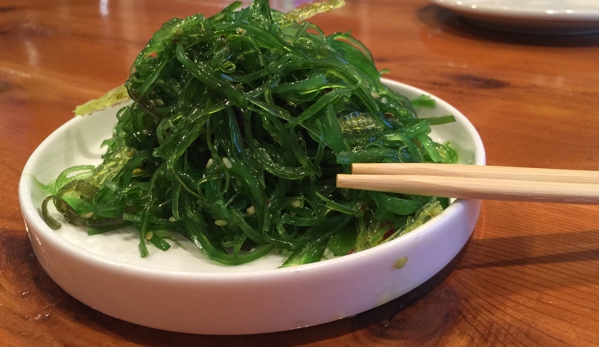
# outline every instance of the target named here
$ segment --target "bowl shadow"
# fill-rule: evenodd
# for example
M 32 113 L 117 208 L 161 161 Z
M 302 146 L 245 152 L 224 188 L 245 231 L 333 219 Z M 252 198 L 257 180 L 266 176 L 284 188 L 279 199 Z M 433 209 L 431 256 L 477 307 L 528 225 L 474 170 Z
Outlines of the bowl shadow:
M 167 346 L 187 346 L 191 345 L 218 346 L 300 346 L 345 336 L 353 342 L 357 335 L 368 338 L 383 338 L 387 335 L 395 335 L 400 329 L 402 336 L 418 335 L 421 324 L 415 325 L 402 321 L 402 312 L 418 305 L 418 310 L 431 310 L 438 311 L 438 304 L 425 301 L 460 264 L 465 252 L 465 247 L 451 262 L 435 275 L 417 288 L 398 298 L 380 306 L 352 317 L 316 326 L 295 330 L 263 334 L 222 336 L 214 335 L 200 335 L 165 331 L 141 326 L 112 317 L 96 310 L 80 302 L 59 287 L 46 275 L 38 261 L 34 260 L 29 264 L 30 272 L 37 273 L 37 277 L 44 277 L 46 281 L 36 281 L 39 291 L 53 293 L 54 301 L 53 307 L 55 315 L 69 317 L 76 325 L 80 325 L 104 335 L 116 335 L 120 339 L 129 341 L 135 344 L 154 347 Z M 451 305 L 446 311 L 459 312 L 455 307 L 456 300 L 442 300 Z M 438 326 L 437 322 L 432 322 L 431 326 Z M 429 320 L 434 317 L 430 316 L 424 320 Z

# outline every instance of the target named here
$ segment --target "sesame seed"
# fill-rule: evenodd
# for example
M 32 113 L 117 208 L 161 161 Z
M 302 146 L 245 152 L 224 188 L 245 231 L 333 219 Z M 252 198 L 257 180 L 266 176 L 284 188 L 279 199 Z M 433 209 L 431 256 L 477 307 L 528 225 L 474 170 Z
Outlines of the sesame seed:
M 227 225 L 228 223 L 227 221 L 219 219 L 215 220 L 214 223 L 218 226 L 222 226 L 220 227 Z
M 229 159 L 225 157 L 225 158 L 222 159 L 223 164 L 224 164 L 227 169 L 231 169 L 232 168 L 232 164 Z

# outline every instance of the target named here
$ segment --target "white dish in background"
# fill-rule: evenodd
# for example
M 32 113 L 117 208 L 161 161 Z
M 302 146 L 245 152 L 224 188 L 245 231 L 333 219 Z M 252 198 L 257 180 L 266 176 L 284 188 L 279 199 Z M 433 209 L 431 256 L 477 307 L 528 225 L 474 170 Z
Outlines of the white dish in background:
M 435 4 L 456 13 L 476 25 L 490 28 L 516 32 L 523 32 L 537 34 L 585 34 L 599 32 L 599 1 L 595 0 L 430 0 Z
M 124 231 L 88 236 L 84 229 L 64 224 L 58 231 L 51 230 L 40 217 L 39 210 L 44 194 L 33 184 L 32 175 L 45 183 L 52 181 L 64 168 L 81 164 L 98 164 L 102 153 L 100 143 L 112 133 L 117 107 L 83 117 L 74 118 L 55 131 L 36 149 L 25 166 L 19 188 L 21 208 L 36 256 L 48 275 L 68 293 L 82 302 L 109 315 L 134 323 L 159 329 L 190 333 L 213 334 L 248 334 L 280 331 L 316 325 L 354 315 L 390 301 L 415 288 L 433 276 L 452 260 L 468 240 L 477 221 L 481 205 L 479 200 L 457 200 L 440 215 L 407 235 L 372 249 L 342 257 L 290 268 L 278 268 L 284 259 L 272 254 L 255 262 L 235 267 L 224 266 L 210 261 L 188 241 L 181 240 L 187 250 L 175 245 L 165 253 L 152 247 L 150 256 L 142 259 L 139 255 L 137 234 Z M 421 117 L 453 113 L 458 122 L 433 127 L 432 138 L 437 141 L 451 141 L 460 154 L 462 163 L 485 165 L 485 153 L 480 137 L 470 122 L 457 110 L 438 98 L 436 109 L 422 109 Z M 386 80 L 393 89 L 412 99 L 426 92 L 409 86 Z M 402 256 L 409 259 L 400 270 L 394 265 Z

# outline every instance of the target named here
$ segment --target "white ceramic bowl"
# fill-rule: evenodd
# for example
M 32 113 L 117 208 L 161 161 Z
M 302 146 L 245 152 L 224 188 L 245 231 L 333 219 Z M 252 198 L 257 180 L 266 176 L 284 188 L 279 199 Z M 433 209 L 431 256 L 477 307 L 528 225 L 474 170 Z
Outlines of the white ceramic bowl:
M 138 235 L 130 230 L 122 230 L 88 237 L 84 229 L 64 224 L 60 230 L 54 232 L 42 220 L 39 210 L 44 193 L 33 184 L 32 176 L 47 184 L 64 169 L 74 165 L 99 163 L 102 152 L 99 144 L 112 133 L 117 107 L 90 116 L 74 118 L 55 131 L 36 149 L 25 166 L 19 188 L 20 204 L 32 245 L 38 260 L 51 278 L 68 293 L 82 302 L 109 315 L 144 326 L 180 332 L 210 334 L 247 334 L 280 331 L 310 326 L 348 317 L 381 305 L 406 293 L 429 279 L 451 261 L 469 239 L 478 217 L 481 203 L 476 200 L 457 200 L 440 215 L 407 235 L 372 249 L 342 257 L 290 268 L 278 268 L 284 259 L 276 255 L 271 255 L 252 263 L 235 267 L 229 267 L 213 263 L 188 241 L 181 239 L 184 249 L 176 245 L 166 252 L 151 248 L 151 256 L 141 259 L 137 249 Z M 421 117 L 452 113 L 458 122 L 434 127 L 432 138 L 438 141 L 451 141 L 460 154 L 461 162 L 485 165 L 485 152 L 480 138 L 473 126 L 460 112 L 442 100 L 437 99 L 437 107 L 431 110 L 422 109 Z M 403 84 L 384 80 L 395 90 L 412 99 L 426 92 Z M 409 259 L 400 270 L 394 265 L 402 256 Z

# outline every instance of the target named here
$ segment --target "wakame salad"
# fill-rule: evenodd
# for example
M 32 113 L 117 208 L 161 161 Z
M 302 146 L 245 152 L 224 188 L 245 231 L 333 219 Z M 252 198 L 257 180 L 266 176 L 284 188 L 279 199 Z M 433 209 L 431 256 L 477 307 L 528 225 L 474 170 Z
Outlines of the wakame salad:
M 314 14 L 341 6 L 343 1 L 329 1 L 310 4 L 287 14 L 271 9 L 267 0 L 256 0 L 245 8 L 236 1 L 209 19 L 198 13 L 184 19 L 172 19 L 162 26 L 136 58 L 124 87 L 112 93 L 128 95 L 132 102 L 119 109 L 112 137 L 103 141 L 106 151 L 99 166 L 76 166 L 66 170 L 54 181 L 44 186 L 49 195 L 42 204 L 42 215 L 49 226 L 56 229 L 61 225 L 48 213 L 51 202 L 70 224 L 86 227 L 90 235 L 131 226 L 139 233 L 139 250 L 142 257 L 148 256 L 150 247 L 166 250 L 173 245 L 172 233 L 178 233 L 189 239 L 212 260 L 229 265 L 247 263 L 273 252 L 284 256 L 283 267 L 319 261 L 325 253 L 340 256 L 370 248 L 405 234 L 441 212 L 448 204 L 447 199 L 335 188 L 336 174 L 350 172 L 351 163 L 376 162 L 420 162 L 455 163 L 458 155 L 448 144 L 434 143 L 429 136 L 430 126 L 453 121 L 453 116 L 418 119 L 415 107 L 430 105 L 433 100 L 425 96 L 411 101 L 385 87 L 368 49 L 348 33 L 325 34 L 319 27 L 304 20 Z

